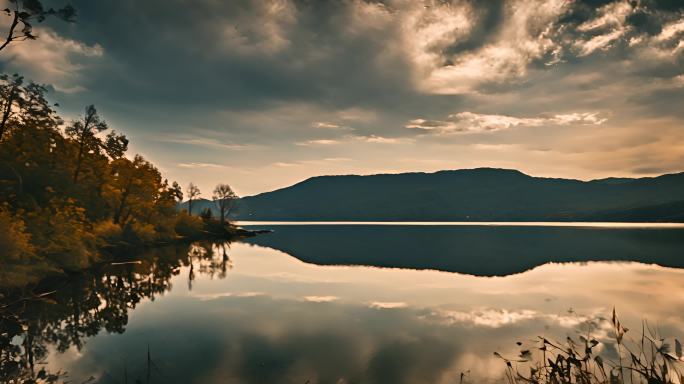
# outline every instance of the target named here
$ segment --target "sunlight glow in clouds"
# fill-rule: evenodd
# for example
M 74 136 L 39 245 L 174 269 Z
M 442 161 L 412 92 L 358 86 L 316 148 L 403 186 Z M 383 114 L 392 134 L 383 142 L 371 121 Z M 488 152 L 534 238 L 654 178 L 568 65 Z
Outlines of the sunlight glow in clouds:
M 84 87 L 79 84 L 79 77 L 78 73 L 84 66 L 77 61 L 81 60 L 101 59 L 104 54 L 104 48 L 98 44 L 90 46 L 78 41 L 62 37 L 48 28 L 35 28 L 34 33 L 38 36 L 38 40 L 19 42 L 9 46 L 3 53 L 10 64 L 9 68 L 36 81 L 53 85 L 59 92 L 72 93 L 85 91 Z
M 405 127 L 409 129 L 413 129 L 428 133 L 446 134 L 455 133 L 478 132 L 490 132 L 503 130 L 519 126 L 526 126 L 531 127 L 557 125 L 584 124 L 599 125 L 604 123 L 607 119 L 599 117 L 598 113 L 581 113 L 561 114 L 549 117 L 522 118 L 503 115 L 492 115 L 480 114 L 469 112 L 462 112 L 450 115 L 446 121 L 418 119 L 411 120 Z
M 412 32 L 412 40 L 426 42 L 419 45 L 422 55 L 413 55 L 414 66 L 421 77 L 418 87 L 427 93 L 448 94 L 465 93 L 476 90 L 479 86 L 491 82 L 505 82 L 523 77 L 527 72 L 527 67 L 531 61 L 538 59 L 555 48 L 551 36 L 553 23 L 567 10 L 569 2 L 562 0 L 550 1 L 511 1 L 506 4 L 504 22 L 493 41 L 477 49 L 444 57 L 443 51 L 469 36 L 471 20 L 477 17 L 469 7 L 457 8 L 460 19 L 451 18 L 454 25 L 448 30 L 459 31 L 460 34 L 444 35 L 444 28 L 427 28 L 428 34 L 421 34 L 421 29 Z M 440 25 L 445 24 L 439 16 L 431 20 Z

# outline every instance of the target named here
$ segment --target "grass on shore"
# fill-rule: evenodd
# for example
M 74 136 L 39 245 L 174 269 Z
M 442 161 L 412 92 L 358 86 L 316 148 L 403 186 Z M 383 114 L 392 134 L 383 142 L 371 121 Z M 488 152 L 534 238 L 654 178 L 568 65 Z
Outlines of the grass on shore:
M 681 372 L 681 363 L 684 362 L 681 342 L 676 339 L 669 340 L 659 336 L 658 332 L 643 321 L 641 332 L 636 339 L 626 338 L 628 330 L 620 321 L 614 309 L 607 329 L 598 329 L 594 326 L 587 327 L 577 340 L 568 336 L 564 342 L 553 341 L 540 336 L 533 347 L 524 348 L 522 342 L 517 344 L 522 348 L 519 355 L 514 358 L 505 357 L 496 352 L 494 354 L 506 363 L 505 382 L 511 384 L 684 384 L 684 376 Z M 594 337 L 602 330 L 608 331 L 606 338 Z

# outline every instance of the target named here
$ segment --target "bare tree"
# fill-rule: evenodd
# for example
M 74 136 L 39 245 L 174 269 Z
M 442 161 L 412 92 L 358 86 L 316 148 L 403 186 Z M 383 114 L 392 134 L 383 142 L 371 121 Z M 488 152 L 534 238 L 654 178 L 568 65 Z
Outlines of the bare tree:
M 227 216 L 232 208 L 236 199 L 238 198 L 237 194 L 233 191 L 231 187 L 227 184 L 219 183 L 215 188 L 213 192 L 213 199 L 215 203 L 219 210 L 220 223 L 223 225 Z
M 188 212 L 191 216 L 192 214 L 192 208 L 193 200 L 201 195 L 200 189 L 195 185 L 191 182 L 188 186 L 187 190 L 188 200 Z
M 47 18 L 53 16 L 62 20 L 69 22 L 75 21 L 76 13 L 75 9 L 70 5 L 57 9 L 50 8 L 45 9 L 40 0 L 8 0 L 10 6 L 0 11 L 12 19 L 4 42 L 0 46 L 0 51 L 13 42 L 29 40 L 34 40 L 38 37 L 33 34 L 33 24 L 42 22 Z

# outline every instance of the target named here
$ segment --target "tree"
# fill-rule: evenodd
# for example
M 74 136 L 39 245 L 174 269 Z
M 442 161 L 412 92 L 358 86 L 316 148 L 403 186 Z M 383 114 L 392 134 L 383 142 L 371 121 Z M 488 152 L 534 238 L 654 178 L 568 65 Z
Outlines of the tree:
M 107 185 L 107 195 L 113 210 L 112 215 L 113 222 L 123 228 L 132 220 L 147 222 L 154 212 L 155 205 L 165 189 L 159 171 L 140 155 L 136 155 L 133 161 L 129 160 L 124 157 L 114 160 L 111 165 L 113 178 L 111 184 Z
M 34 40 L 38 37 L 33 34 L 33 22 L 41 23 L 48 17 L 55 17 L 67 22 L 75 22 L 76 11 L 70 4 L 59 9 L 52 9 L 54 8 L 45 9 L 40 0 L 8 0 L 11 6 L 2 10 L 6 16 L 11 17 L 12 20 L 4 42 L 0 46 L 0 51 L 13 42 L 17 41 Z
M 198 187 L 191 182 L 188 186 L 187 195 L 188 193 L 188 214 L 192 216 L 192 206 L 193 200 L 201 195 L 201 193 Z
M 1 141 L 7 126 L 8 122 L 14 113 L 15 106 L 20 106 L 23 104 L 22 91 L 23 77 L 16 74 L 11 77 L 3 74 L 0 77 L 4 84 L 0 88 L 0 93 L 2 97 L 2 102 L 1 106 L 2 110 L 2 117 L 0 123 L 0 141 Z
M 0 77 L 0 142 L 11 125 L 19 125 L 23 126 L 30 125 L 50 128 L 54 128 L 63 122 L 56 116 L 56 112 L 49 103 L 45 97 L 47 90 L 46 86 L 30 82 L 24 86 L 24 78 L 16 74 L 9 76 L 3 73 Z
M 101 154 L 103 150 L 110 158 L 115 159 L 121 158 L 127 149 L 128 143 L 128 139 L 123 135 L 119 135 L 113 130 L 108 134 L 104 140 L 98 137 L 97 134 L 109 129 L 107 123 L 100 118 L 94 105 L 88 105 L 86 109 L 84 117 L 80 120 L 73 122 L 66 130 L 67 135 L 77 142 L 78 149 L 75 168 L 72 181 L 76 184 L 82 170 L 83 160 L 87 154 Z
M 207 207 L 208 208 L 203 209 L 200 214 L 201 219 L 206 223 L 206 222 L 210 222 L 213 218 L 213 214 L 211 208 Z
M 213 199 L 215 203 L 218 208 L 219 212 L 220 223 L 223 225 L 227 216 L 234 205 L 234 201 L 238 198 L 237 194 L 233 191 L 231 187 L 227 184 L 219 183 L 215 188 L 213 192 Z
M 183 194 L 181 186 L 177 183 L 177 182 L 173 181 L 171 187 L 168 187 L 168 193 L 172 199 L 176 202 L 181 202 L 183 199 Z M 167 184 L 166 180 L 164 184 Z

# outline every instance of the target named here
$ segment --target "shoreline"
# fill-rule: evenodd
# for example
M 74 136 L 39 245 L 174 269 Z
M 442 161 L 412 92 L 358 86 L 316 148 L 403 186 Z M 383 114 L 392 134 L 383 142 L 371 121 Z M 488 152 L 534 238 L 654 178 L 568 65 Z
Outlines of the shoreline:
M 11 284 L 13 278 L 8 277 L 1 279 L 11 283 L 4 285 L 4 281 L 0 281 L 0 300 L 15 295 L 32 290 L 52 280 L 58 280 L 103 267 L 118 262 L 123 264 L 134 260 L 122 260 L 125 254 L 130 252 L 137 253 L 152 249 L 177 245 L 190 244 L 194 242 L 201 241 L 229 242 L 256 236 L 271 231 L 263 230 L 248 230 L 236 226 L 225 233 L 218 233 L 206 232 L 199 236 L 180 236 L 170 241 L 136 244 L 126 243 L 112 244 L 98 248 L 99 256 L 98 260 L 83 268 L 72 270 L 65 270 L 49 265 L 14 264 L 0 265 L 1 270 L 19 274 L 24 280 L 16 284 Z

